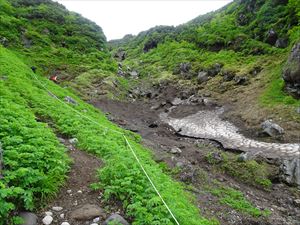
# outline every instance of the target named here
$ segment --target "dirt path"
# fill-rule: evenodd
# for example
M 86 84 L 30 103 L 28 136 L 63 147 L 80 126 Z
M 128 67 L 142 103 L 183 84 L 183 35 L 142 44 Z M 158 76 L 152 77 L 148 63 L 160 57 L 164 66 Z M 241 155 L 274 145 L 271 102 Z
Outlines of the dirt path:
M 122 102 L 104 99 L 93 102 L 91 103 L 108 114 L 108 118 L 126 129 L 139 133 L 143 138 L 143 144 L 153 150 L 156 162 L 165 162 L 172 168 L 177 167 L 181 168 L 180 173 L 176 178 L 183 182 L 192 183 L 194 188 L 193 192 L 196 197 L 198 206 L 203 214 L 208 217 L 217 217 L 221 224 L 252 224 L 293 225 L 300 220 L 300 209 L 293 205 L 293 200 L 295 197 L 284 184 L 276 183 L 272 186 L 272 191 L 267 191 L 247 185 L 223 173 L 217 173 L 205 159 L 206 155 L 210 151 L 212 147 L 221 147 L 218 143 L 213 141 L 200 139 L 188 138 L 178 135 L 174 129 L 160 120 L 159 114 L 163 112 L 169 112 L 169 108 L 172 107 L 171 101 L 174 97 L 171 96 L 172 99 L 168 99 L 168 93 L 164 97 L 146 101 Z M 205 190 L 205 185 L 216 180 L 221 182 L 223 186 L 231 187 L 239 190 L 257 207 L 261 209 L 268 209 L 273 213 L 267 218 L 262 217 L 256 218 L 236 211 L 231 208 L 219 203 L 217 198 Z M 197 105 L 186 107 L 182 112 L 182 116 L 188 116 L 202 109 L 202 106 Z M 203 171 L 207 183 L 204 183 L 199 174 L 195 174 L 194 171 Z M 172 154 L 171 152 L 175 147 L 180 149 L 181 154 Z M 198 145 L 202 146 L 200 151 Z
M 81 221 L 75 220 L 72 216 L 72 212 L 84 205 L 88 204 L 95 205 L 103 209 L 105 208 L 107 211 L 103 212 L 103 216 L 99 218 L 99 223 L 102 224 L 107 216 L 108 216 L 112 213 L 119 212 L 122 216 L 123 212 L 119 204 L 111 201 L 109 205 L 102 200 L 102 191 L 94 191 L 90 189 L 89 185 L 98 181 L 97 175 L 97 171 L 103 164 L 100 159 L 92 155 L 77 149 L 72 145 L 68 139 L 59 138 L 61 142 L 69 149 L 69 156 L 72 158 L 73 162 L 71 169 L 68 175 L 68 179 L 64 187 L 61 188 L 56 198 L 46 207 L 39 212 L 39 224 L 42 224 L 42 220 L 45 216 L 45 212 L 52 212 L 53 221 L 50 225 L 60 225 L 64 222 L 74 225 L 91 224 L 93 223 L 93 219 Z M 52 209 L 55 207 L 62 207 L 62 210 L 57 211 Z

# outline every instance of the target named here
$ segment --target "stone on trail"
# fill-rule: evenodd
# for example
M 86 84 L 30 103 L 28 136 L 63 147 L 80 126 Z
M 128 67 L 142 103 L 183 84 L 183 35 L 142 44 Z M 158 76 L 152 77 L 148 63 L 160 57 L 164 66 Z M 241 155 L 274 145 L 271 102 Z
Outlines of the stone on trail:
M 51 216 L 45 216 L 42 220 L 43 224 L 46 225 L 50 225 L 52 223 L 53 219 L 53 217 Z
M 175 146 L 176 147 L 172 147 L 170 151 L 170 153 L 175 154 L 180 154 L 182 152 L 181 149 Z
M 63 222 L 63 223 L 60 224 L 62 225 L 69 225 L 71 224 L 67 222 Z
M 105 214 L 103 210 L 99 206 L 90 204 L 86 204 L 84 205 L 83 205 L 78 208 L 71 213 L 71 217 L 72 219 L 81 220 L 91 220 L 95 218 L 96 217 L 105 217 Z
M 52 206 L 52 210 L 57 211 L 58 212 L 62 210 L 63 208 L 58 206 L 54 206 L 53 208 Z
M 37 221 L 38 217 L 33 213 L 29 212 L 22 212 L 17 216 L 19 216 L 25 221 L 21 224 L 24 225 L 37 225 Z
M 125 225 L 129 225 L 129 224 L 123 217 L 116 213 L 113 214 L 107 218 L 103 224 L 104 225 L 114 224 L 115 223 Z
M 274 137 L 281 135 L 284 133 L 284 129 L 282 128 L 277 124 L 272 122 L 272 120 L 267 120 L 265 121 L 261 124 L 261 128 L 262 127 L 264 133 L 268 134 L 269 136 Z
M 50 211 L 48 211 L 44 213 L 46 214 L 44 215 L 48 216 L 52 216 L 54 214 Z

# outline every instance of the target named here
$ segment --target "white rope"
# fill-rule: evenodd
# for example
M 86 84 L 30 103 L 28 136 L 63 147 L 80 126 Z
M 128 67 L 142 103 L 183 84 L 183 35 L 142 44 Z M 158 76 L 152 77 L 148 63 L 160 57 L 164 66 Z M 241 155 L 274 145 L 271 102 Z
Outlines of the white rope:
M 77 110 L 70 106 L 60 99 L 53 93 L 41 82 L 38 79 L 34 73 L 30 73 L 46 91 L 52 95 L 53 97 L 79 115 L 85 118 L 91 122 L 107 130 L 114 132 L 123 136 L 125 140 L 127 145 L 131 151 L 133 155 L 140 167 L 152 186 L 159 197 L 165 206 L 177 225 L 180 225 L 176 218 L 167 204 L 164 200 L 160 193 L 156 187 L 148 174 L 137 156 L 137 155 L 130 144 L 124 133 L 117 131 L 113 130 L 110 128 L 104 126 L 98 122 L 89 118 L 89 117 L 81 113 Z
M 163 203 L 169 212 L 176 223 L 177 225 L 181 225 L 179 223 L 170 209 L 164 200 L 154 184 L 144 168 L 140 161 L 135 152 L 131 146 L 125 135 L 123 135 L 124 138 L 131 151 L 135 158 L 145 175 L 148 179 L 152 186 Z

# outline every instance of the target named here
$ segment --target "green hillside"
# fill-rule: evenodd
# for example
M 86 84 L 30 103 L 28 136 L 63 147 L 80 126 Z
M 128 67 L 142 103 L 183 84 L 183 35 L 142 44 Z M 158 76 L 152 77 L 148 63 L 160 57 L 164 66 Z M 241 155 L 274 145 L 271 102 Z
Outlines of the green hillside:
M 128 35 L 121 39 L 107 43 L 101 27 L 78 14 L 67 10 L 64 6 L 49 0 L 0 0 L 0 150 L 3 150 L 3 161 L 0 161 L 0 225 L 22 224 L 17 216 L 20 211 L 37 211 L 56 195 L 66 180 L 72 162 L 64 145 L 59 142 L 58 137 L 78 138 L 77 148 L 90 153 L 104 160 L 104 165 L 98 172 L 99 183 L 92 184 L 92 188 L 104 190 L 105 200 L 117 199 L 123 207 L 127 217 L 135 224 L 175 224 L 175 222 L 155 192 L 127 146 L 124 136 L 127 138 L 163 197 L 180 223 L 184 225 L 219 224 L 218 220 L 203 214 L 196 204 L 195 198 L 188 190 L 189 186 L 175 180 L 165 166 L 154 161 L 152 152 L 142 145 L 140 136 L 130 131 L 122 129 L 108 120 L 105 114 L 84 101 L 105 98 L 126 101 L 130 93 L 137 87 L 147 88 L 159 83 L 168 83 L 179 88 L 196 90 L 197 94 L 210 96 L 223 104 L 232 103 L 235 109 L 232 114 L 240 117 L 251 126 L 257 126 L 264 116 L 271 114 L 273 118 L 282 118 L 282 125 L 293 123 L 292 127 L 285 129 L 292 141 L 299 135 L 300 118 L 294 109 L 300 106 L 300 100 L 286 91 L 281 74 L 293 45 L 300 40 L 300 2 L 296 0 L 242 0 L 236 1 L 215 12 L 209 13 L 177 27 L 157 26 L 136 36 Z M 242 193 L 223 187 L 215 192 L 216 196 L 226 196 L 229 206 L 256 217 L 265 216 L 267 211 L 257 208 L 245 199 Z M 59 84 L 55 84 L 47 78 L 53 75 L 58 75 Z M 67 103 L 65 99 L 68 96 L 75 100 L 76 104 Z
M 245 1 L 234 1 L 221 9 L 196 18 L 185 24 L 176 27 L 158 26 L 142 32 L 136 36 L 125 35 L 124 39 L 110 41 L 109 45 L 113 55 L 121 51 L 126 55 L 125 60 L 121 60 L 123 73 L 130 79 L 130 75 L 127 70 L 128 66 L 139 73 L 139 82 L 132 82 L 132 88 L 142 84 L 147 86 L 167 80 L 176 86 L 195 90 L 200 95 L 209 95 L 225 104 L 233 104 L 236 109 L 234 113 L 239 116 L 250 125 L 257 126 L 265 116 L 272 114 L 273 119 L 282 119 L 284 124 L 292 120 L 300 122 L 299 116 L 295 113 L 295 108 L 300 105 L 300 101 L 293 97 L 285 91 L 285 84 L 282 78 L 282 71 L 292 47 L 299 41 L 300 33 L 299 18 L 300 2 L 295 0 L 257 0 Z M 247 111 L 248 105 L 252 105 L 252 109 Z M 292 130 L 291 134 L 297 130 Z

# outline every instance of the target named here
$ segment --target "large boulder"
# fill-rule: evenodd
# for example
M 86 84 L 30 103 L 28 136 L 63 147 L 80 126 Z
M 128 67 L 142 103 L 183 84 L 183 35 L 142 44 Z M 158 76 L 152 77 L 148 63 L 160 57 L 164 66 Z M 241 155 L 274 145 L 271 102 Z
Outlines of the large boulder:
M 285 89 L 296 98 L 300 98 L 300 41 L 293 46 L 293 47 L 290 54 L 285 66 L 283 70 L 283 74 L 282 75 L 285 82 Z
M 292 159 L 287 159 L 283 160 L 280 166 L 280 178 L 285 182 L 291 185 L 295 185 L 300 187 L 300 158 L 296 158 Z
M 197 78 L 198 82 L 198 83 L 202 83 L 208 81 L 210 77 L 209 78 L 208 72 L 204 71 L 200 71 L 198 74 Z
M 279 126 L 279 125 L 275 123 L 274 124 L 272 120 L 267 120 L 265 121 L 261 124 L 261 128 L 262 127 L 264 133 L 272 137 L 277 137 L 283 134 L 284 133 L 284 129 Z

